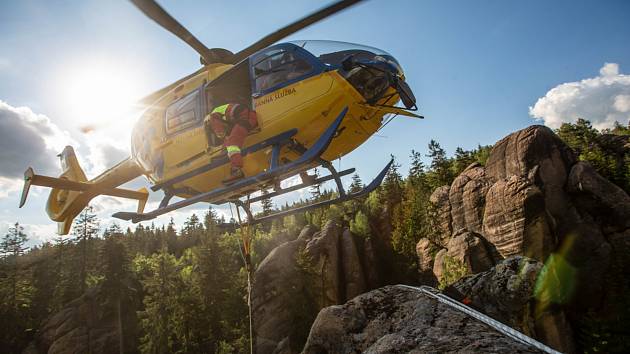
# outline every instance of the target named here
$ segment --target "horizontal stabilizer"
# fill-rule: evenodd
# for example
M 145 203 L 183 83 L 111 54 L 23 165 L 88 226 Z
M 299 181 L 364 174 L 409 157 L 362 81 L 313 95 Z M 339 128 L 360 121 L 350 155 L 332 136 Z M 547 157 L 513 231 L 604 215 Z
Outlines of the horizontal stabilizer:
M 21 208 L 25 203 L 31 185 L 41 186 L 60 189 L 70 191 L 84 192 L 88 191 L 93 192 L 98 195 L 106 195 L 142 201 L 143 209 L 149 194 L 145 187 L 137 191 L 119 188 L 102 188 L 97 184 L 86 182 L 73 181 L 65 178 L 58 178 L 35 174 L 32 168 L 29 167 L 25 172 L 24 177 L 25 184 L 24 185 L 19 207 Z
M 66 146 L 59 155 L 62 172 L 59 177 L 53 177 L 36 174 L 30 166 L 24 173 L 24 185 L 19 206 L 22 207 L 26 202 L 30 188 L 33 185 L 51 188 L 47 203 L 46 210 L 51 220 L 58 222 L 58 233 L 63 236 L 69 232 L 74 219 L 89 203 L 95 197 L 99 195 L 107 195 L 138 200 L 138 213 L 143 212 L 148 198 L 148 191 L 144 188 L 137 191 L 119 188 L 117 187 L 143 174 L 142 170 L 133 159 L 129 158 L 122 161 L 93 179 L 88 181 L 87 177 L 80 166 L 74 150 L 71 146 Z

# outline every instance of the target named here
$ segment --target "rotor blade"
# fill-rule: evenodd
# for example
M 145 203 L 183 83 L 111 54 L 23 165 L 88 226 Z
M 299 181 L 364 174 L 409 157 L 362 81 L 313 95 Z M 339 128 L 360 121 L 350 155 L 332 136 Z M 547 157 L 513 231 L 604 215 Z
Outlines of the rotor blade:
M 240 51 L 234 55 L 233 63 L 239 62 L 254 53 L 302 29 L 323 19 L 349 7 L 361 1 L 362 0 L 343 0 L 335 3 L 314 13 L 270 34 L 246 48 Z
M 146 15 L 162 27 L 170 32 L 185 42 L 201 55 L 206 63 L 213 63 L 220 60 L 216 55 L 195 37 L 191 33 L 169 14 L 158 4 L 152 0 L 129 0 Z

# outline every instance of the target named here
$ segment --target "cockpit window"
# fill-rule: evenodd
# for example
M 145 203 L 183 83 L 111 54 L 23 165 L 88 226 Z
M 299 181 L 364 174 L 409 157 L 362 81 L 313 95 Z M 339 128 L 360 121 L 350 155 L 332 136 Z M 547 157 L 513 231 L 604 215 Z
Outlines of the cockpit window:
M 200 118 L 200 112 L 198 112 L 198 104 L 199 90 L 194 90 L 194 91 L 171 104 L 166 110 L 166 123 L 167 133 L 171 133 L 185 129 L 196 124 Z
M 262 92 L 267 91 L 273 88 L 300 78 L 312 72 L 314 67 L 308 61 L 293 50 L 279 49 L 273 49 L 258 56 L 253 66 L 253 74 L 255 82 L 255 92 Z
M 361 60 L 378 61 L 386 63 L 394 67 L 402 75 L 403 71 L 400 65 L 392 55 L 380 49 L 372 47 L 356 44 L 336 41 L 316 40 L 308 40 L 306 41 L 294 41 L 290 43 L 298 46 L 311 53 L 329 67 L 340 67 L 342 61 L 351 55 L 357 60 Z

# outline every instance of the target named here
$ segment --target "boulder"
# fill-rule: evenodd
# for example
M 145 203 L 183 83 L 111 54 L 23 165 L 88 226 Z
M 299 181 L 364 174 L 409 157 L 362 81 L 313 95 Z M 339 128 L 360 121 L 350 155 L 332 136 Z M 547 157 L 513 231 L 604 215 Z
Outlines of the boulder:
M 442 282 L 445 277 L 446 268 L 446 264 L 447 250 L 445 249 L 440 249 L 435 256 L 433 266 L 433 275 L 434 273 L 436 279 L 440 282 Z
M 488 241 L 494 245 L 501 256 L 505 258 L 514 255 L 523 255 L 543 261 L 548 255 L 552 249 L 555 241 L 548 222 L 544 195 L 539 188 L 532 184 L 529 179 L 513 175 L 508 178 L 497 181 L 489 190 L 486 196 L 486 204 L 484 212 L 483 234 Z
M 469 273 L 476 273 L 484 271 L 490 268 L 496 263 L 490 247 L 480 234 L 469 231 L 465 231 L 451 238 L 447 246 L 447 255 L 460 262 L 467 267 Z
M 303 354 L 340 353 L 426 353 L 457 352 L 470 353 L 474 352 L 495 353 L 537 353 L 539 352 L 500 333 L 469 316 L 416 291 L 395 286 L 388 286 L 361 295 L 343 305 L 331 306 L 321 310 L 312 327 Z
M 503 261 L 490 270 L 477 274 L 465 277 L 454 283 L 446 292 L 454 290 L 462 298 L 466 298 L 472 307 L 507 325 L 529 336 L 533 337 L 562 352 L 574 352 L 572 331 L 563 312 L 551 307 L 541 308 L 537 303 L 535 296 L 535 289 L 540 272 L 543 267 L 542 263 L 533 259 L 519 256 L 514 256 Z
M 416 252 L 418 259 L 418 270 L 420 277 L 420 282 L 424 284 L 437 285 L 437 280 L 433 272 L 434 259 L 433 258 L 434 253 L 437 251 L 438 247 L 430 242 L 427 238 L 423 238 L 416 244 Z
M 436 246 L 432 245 L 432 244 L 427 238 L 423 238 L 418 241 L 416 248 L 416 252 L 418 259 L 419 272 L 422 273 L 429 271 L 432 271 L 434 261 L 432 253 L 433 253 Z

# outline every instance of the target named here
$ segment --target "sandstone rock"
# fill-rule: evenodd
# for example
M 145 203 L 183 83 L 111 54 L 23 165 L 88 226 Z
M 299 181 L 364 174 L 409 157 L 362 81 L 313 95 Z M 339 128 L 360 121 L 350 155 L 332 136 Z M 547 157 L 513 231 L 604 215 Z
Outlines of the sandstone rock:
M 119 333 L 117 323 L 117 318 L 113 313 L 113 309 L 105 305 L 107 301 L 99 287 L 88 290 L 84 295 L 70 302 L 61 310 L 44 320 L 34 342 L 28 345 L 26 353 L 49 353 L 53 354 L 70 353 L 85 353 L 89 352 L 93 354 L 119 352 Z M 123 323 L 135 321 L 133 316 L 135 312 L 132 308 L 130 313 L 124 314 Z M 127 335 L 128 345 L 133 346 Z M 134 337 L 136 333 L 127 333 Z
M 554 244 L 554 238 L 548 223 L 544 197 L 541 191 L 528 180 L 517 176 L 512 176 L 506 179 L 499 180 L 489 190 L 486 196 L 486 207 L 484 213 L 483 233 L 487 240 L 494 245 L 503 258 L 518 254 L 534 258 L 542 261 L 547 257 Z
M 434 247 L 431 243 L 427 238 L 423 238 L 416 244 L 416 253 L 418 258 L 419 272 L 432 271 L 433 265 L 433 261 L 432 252 Z
M 437 280 L 433 273 L 433 253 L 437 250 L 437 246 L 431 243 L 427 238 L 423 238 L 417 243 L 416 248 L 416 253 L 418 258 L 419 272 L 420 283 L 430 285 L 437 285 Z
M 557 271 L 557 287 L 566 298 L 561 297 L 554 303 L 567 304 L 580 311 L 586 309 L 600 307 L 603 295 L 604 281 L 610 262 L 611 247 L 597 226 L 589 223 L 575 224 L 565 236 L 553 257 L 547 260 L 546 265 L 550 270 Z M 552 269 L 554 264 L 558 269 Z
M 485 272 L 465 277 L 453 284 L 452 288 L 471 301 L 471 306 L 505 324 L 541 341 L 554 348 L 563 352 L 574 352 L 572 332 L 563 312 L 537 307 L 534 292 L 539 274 L 543 266 L 541 262 L 523 257 L 515 256 L 507 259 Z
M 465 229 L 477 232 L 481 232 L 485 199 L 486 194 L 491 185 L 490 181 L 486 178 L 485 169 L 478 164 L 474 163 L 463 171 L 453 182 L 450 188 L 449 195 L 449 199 L 451 211 L 452 225 L 453 232 L 458 233 L 461 229 Z
M 476 273 L 487 270 L 493 266 L 495 261 L 489 247 L 491 245 L 486 245 L 484 240 L 482 240 L 482 236 L 474 232 L 469 231 L 465 231 L 451 238 L 447 246 L 447 255 L 460 262 L 468 268 L 468 272 L 472 273 Z
M 377 287 L 381 285 L 381 282 L 377 265 L 379 261 L 375 250 L 374 239 L 372 238 L 366 238 L 363 242 L 364 262 L 363 262 L 366 279 L 367 285 L 366 283 L 367 288 L 372 289 Z
M 366 279 L 356 245 L 354 241 L 353 236 L 349 229 L 347 229 L 342 233 L 341 246 L 341 254 L 343 255 L 342 264 L 342 271 L 343 276 L 342 283 L 345 283 L 345 288 L 343 294 L 343 298 L 350 299 L 362 293 L 366 290 Z
M 340 276 L 341 256 L 341 251 L 339 246 L 342 233 L 341 229 L 336 222 L 328 221 L 320 232 L 316 233 L 313 237 L 307 244 L 305 249 L 307 254 L 312 258 L 314 268 L 321 272 L 322 294 L 322 300 L 321 307 L 342 303 L 344 301 L 342 287 L 342 280 Z
M 312 315 L 314 320 L 317 310 L 323 307 L 344 302 L 348 299 L 366 291 L 369 279 L 375 280 L 376 275 L 366 273 L 363 260 L 373 260 L 374 254 L 361 254 L 362 248 L 357 247 L 357 239 L 348 229 L 341 226 L 336 221 L 329 221 L 318 233 L 311 227 L 305 228 L 297 239 L 278 246 L 262 261 L 255 274 L 252 295 L 252 301 L 254 324 L 254 331 L 256 335 L 256 352 L 260 354 L 271 353 L 286 353 L 299 342 L 293 334 L 298 326 L 307 326 L 309 308 L 315 311 Z M 296 313 L 296 305 L 301 313 Z M 304 267 L 308 268 L 306 275 Z
M 440 245 L 444 247 L 448 241 L 452 233 L 451 220 L 451 208 L 449 200 L 449 196 L 450 186 L 443 186 L 437 188 L 431 195 L 429 200 L 433 207 L 432 220 L 440 236 Z
M 530 126 L 507 136 L 495 144 L 486 163 L 486 175 L 496 181 L 509 177 L 513 175 L 523 177 L 530 176 L 543 193 L 546 206 L 552 216 L 562 222 L 575 222 L 576 216 L 566 193 L 564 187 L 570 168 L 576 161 L 574 154 L 564 142 L 548 128 L 543 126 Z
M 303 351 L 304 354 L 343 353 L 425 353 L 457 352 L 468 353 L 476 352 L 493 353 L 535 353 L 538 352 L 501 334 L 464 314 L 415 291 L 394 286 L 388 286 L 359 296 L 343 305 L 327 307 L 320 312 L 314 323 Z
M 255 273 L 252 291 L 252 307 L 256 337 L 256 352 L 261 353 L 272 353 L 281 341 L 286 338 L 292 327 L 292 314 L 286 305 L 288 301 L 288 289 L 300 289 L 307 285 L 302 283 L 295 264 L 295 257 L 298 251 L 314 233 L 314 229 L 307 226 L 301 233 L 297 240 L 285 243 L 275 248 L 261 263 Z
M 433 273 L 438 281 L 441 281 L 444 277 L 445 267 L 446 267 L 445 263 L 445 259 L 447 256 L 447 250 L 445 249 L 440 249 L 435 256 L 433 267 Z
M 568 178 L 567 188 L 576 198 L 579 209 L 588 212 L 589 215 L 593 217 L 598 224 L 602 224 L 610 232 L 619 232 L 624 230 L 630 228 L 630 197 L 626 192 L 597 173 L 590 164 L 583 162 L 578 162 L 572 168 Z

